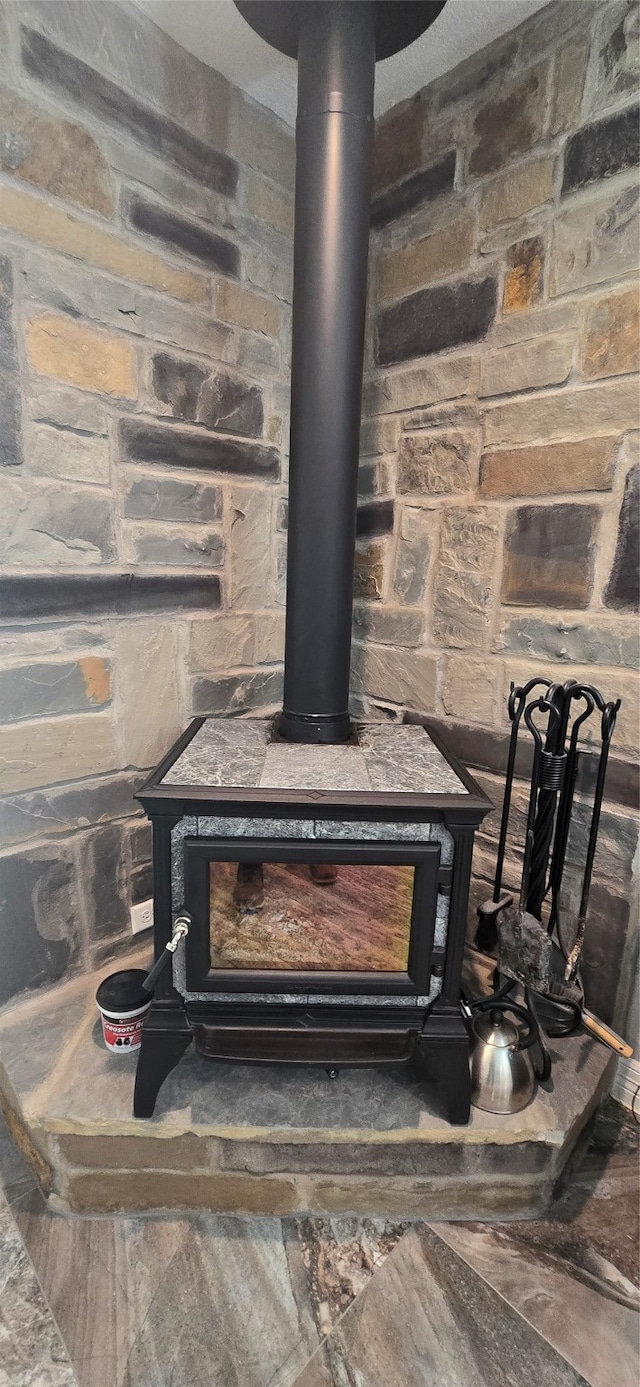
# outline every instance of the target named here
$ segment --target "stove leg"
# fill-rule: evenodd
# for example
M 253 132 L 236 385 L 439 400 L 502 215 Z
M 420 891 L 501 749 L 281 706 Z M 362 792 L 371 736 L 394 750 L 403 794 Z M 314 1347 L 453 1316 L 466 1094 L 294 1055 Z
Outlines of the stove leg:
M 465 1125 L 470 1121 L 471 1087 L 469 1061 L 469 1037 L 460 1013 L 455 1014 L 437 1014 L 432 1011 L 416 1044 L 416 1056 L 428 1079 L 435 1085 L 444 1107 L 448 1121 L 453 1125 Z
M 184 1009 L 174 1006 L 164 1007 L 160 1004 L 152 1004 L 144 1025 L 136 1073 L 133 1111 L 136 1118 L 147 1118 L 153 1115 L 158 1092 L 164 1081 L 179 1062 L 191 1042 L 192 1034 Z

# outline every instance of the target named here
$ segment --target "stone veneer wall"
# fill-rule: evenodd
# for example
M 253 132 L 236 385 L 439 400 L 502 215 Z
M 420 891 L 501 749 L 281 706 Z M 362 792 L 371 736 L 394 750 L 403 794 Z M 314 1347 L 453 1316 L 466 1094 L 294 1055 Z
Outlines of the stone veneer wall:
M 276 703 L 281 683 L 283 572 L 278 540 L 283 512 L 291 268 L 293 141 L 289 131 L 125 4 L 48 2 L 0 5 L 0 609 L 0 778 L 3 790 L 0 861 L 0 999 L 101 963 L 129 941 L 129 904 L 150 894 L 149 829 L 134 817 L 133 790 L 194 713 Z
M 370 360 L 364 400 L 362 490 L 370 493 L 369 536 L 358 545 L 354 680 L 358 703 L 368 712 L 429 714 L 480 777 L 497 804 L 501 803 L 509 684 L 542 673 L 561 681 L 572 676 L 596 683 L 607 697 L 621 696 L 585 954 L 590 1001 L 600 1014 L 624 1022 L 637 954 L 637 910 L 631 904 L 637 872 L 638 638 L 637 611 L 638 479 L 638 5 L 571 2 L 552 5 L 382 118 L 377 130 L 370 303 Z M 475 899 L 486 897 L 496 855 L 496 814 L 480 836 L 475 858 Z M 576 811 L 574 857 L 584 843 L 584 814 Z M 518 828 L 522 831 L 523 785 L 518 791 Z

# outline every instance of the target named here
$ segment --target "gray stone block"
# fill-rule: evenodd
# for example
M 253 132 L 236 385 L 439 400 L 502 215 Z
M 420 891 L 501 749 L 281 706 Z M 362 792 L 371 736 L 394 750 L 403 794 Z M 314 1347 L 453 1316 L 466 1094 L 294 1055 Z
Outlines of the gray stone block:
M 128 616 L 162 612 L 204 610 L 208 612 L 220 606 L 220 581 L 217 575 L 176 574 L 169 577 L 128 572 L 80 574 L 53 573 L 44 577 L 36 575 L 0 575 L 0 606 L 5 620 L 48 618 L 60 619 L 99 616 Z
M 570 138 L 565 149 L 562 191 L 565 195 L 596 181 L 619 173 L 638 164 L 640 152 L 640 141 L 639 108 L 635 106 L 581 129 Z
M 191 422 L 198 422 L 213 430 L 259 438 L 263 432 L 264 416 L 262 394 L 259 388 L 223 371 L 209 372 L 195 362 L 176 359 L 164 352 L 153 356 L 152 369 L 153 389 L 157 399 L 170 406 L 173 416 Z
M 636 625 L 634 621 L 614 622 L 593 619 L 573 620 L 568 616 L 549 619 L 519 613 L 504 622 L 498 640 L 499 648 L 522 654 L 537 655 L 557 661 L 567 661 L 582 665 L 596 664 L 639 668 L 639 638 Z
M 379 313 L 376 324 L 376 361 L 382 365 L 389 365 L 420 356 L 424 356 L 466 343 L 478 341 L 485 336 L 495 316 L 497 297 L 497 282 L 492 276 L 479 280 L 469 280 L 422 289 Z
M 357 507 L 357 535 L 358 539 L 392 532 L 394 524 L 394 502 L 392 498 L 368 502 Z
M 220 520 L 222 515 L 222 492 L 219 487 L 152 476 L 147 476 L 134 479 L 125 496 L 124 517 L 134 519 L 148 519 L 172 521 L 189 521 L 204 524 Z
M 219 680 L 199 678 L 194 681 L 192 692 L 192 705 L 194 714 L 232 714 L 246 712 L 275 704 L 282 699 L 283 677 L 281 670 L 261 671 L 255 673 L 247 672 Z
M 354 610 L 354 637 L 358 640 L 370 639 L 375 643 L 397 646 L 419 646 L 422 640 L 424 627 L 424 617 L 422 613 L 383 606 L 356 606 Z
M 13 291 L 13 270 L 11 262 L 6 256 L 0 256 L 0 370 L 11 375 L 17 371 L 18 367 L 17 349 L 12 317 Z
M 0 705 L 3 723 L 55 714 L 87 711 L 103 706 L 110 700 L 108 663 L 96 656 L 84 660 L 62 663 L 34 663 L 0 670 Z
M 626 610 L 638 610 L 640 551 L 640 467 L 636 466 L 627 475 L 622 505 L 619 518 L 617 544 L 611 573 L 604 596 L 606 606 Z
M 236 245 L 199 224 L 168 210 L 159 204 L 155 204 L 135 194 L 125 201 L 126 218 L 133 229 L 199 260 L 209 267 L 227 276 L 238 277 L 240 266 L 240 255 Z
M 2 968 L 0 972 L 0 1003 L 4 1004 L 23 990 L 50 985 L 61 980 L 79 959 L 81 950 L 81 915 L 76 867 L 71 844 L 40 845 L 2 860 L 2 890 L 0 894 L 0 932 L 4 942 Z
M 119 824 L 109 824 L 83 837 L 81 847 L 83 869 L 82 884 L 91 945 L 102 943 L 130 930 L 127 872 L 127 860 L 123 827 Z
M 176 426 L 149 423 L 142 419 L 125 418 L 119 422 L 119 435 L 122 454 L 129 462 L 162 463 L 174 467 L 189 467 L 237 475 L 260 476 L 270 479 L 278 479 L 280 471 L 279 454 L 274 448 L 229 438 L 221 438 L 209 433 L 181 429 Z
M 124 542 L 133 550 L 132 556 L 136 562 L 182 567 L 196 566 L 210 568 L 221 568 L 224 558 L 224 546 L 222 536 L 219 532 L 211 531 L 196 533 L 190 530 L 178 531 L 173 527 L 153 529 L 149 526 L 130 526 Z
M 64 387 L 58 383 L 52 384 L 35 379 L 30 382 L 29 394 L 26 403 L 31 418 L 36 422 L 50 424 L 60 428 L 74 430 L 79 433 L 106 436 L 108 432 L 108 415 L 100 399 L 92 398 L 87 392 Z
M 412 175 L 394 187 L 374 199 L 371 208 L 371 226 L 375 228 L 381 227 L 421 205 L 453 189 L 456 161 L 456 153 L 453 149 L 435 164 Z
M 136 815 L 142 813 L 133 797 L 142 777 L 137 773 L 112 775 L 74 785 L 3 796 L 0 805 L 0 845 L 5 846 L 49 834 L 62 834 L 104 821 Z
M 637 11 L 634 0 L 624 0 L 621 4 L 603 6 L 597 41 L 597 62 L 593 95 L 594 104 L 599 107 L 609 106 L 625 94 L 637 92 L 640 73 L 640 48 L 637 31 Z
M 85 567 L 115 559 L 116 553 L 111 501 L 91 490 L 58 486 L 49 486 L 31 494 L 4 547 L 5 562 L 53 566 L 61 565 Z
M 0 370 L 0 466 L 17 467 L 23 462 L 21 416 L 21 397 L 16 377 Z
M 503 575 L 503 600 L 508 603 L 529 606 L 545 606 L 581 609 L 588 605 L 593 580 L 594 546 L 601 512 L 598 507 L 586 505 L 558 504 L 552 507 L 521 506 L 511 517 L 505 541 L 505 561 Z

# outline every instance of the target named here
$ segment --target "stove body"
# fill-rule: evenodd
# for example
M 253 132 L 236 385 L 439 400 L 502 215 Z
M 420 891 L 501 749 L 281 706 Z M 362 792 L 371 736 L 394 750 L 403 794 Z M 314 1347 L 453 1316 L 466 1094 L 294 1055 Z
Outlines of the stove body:
M 468 1121 L 470 1099 L 467 1032 L 459 1001 L 473 837 L 490 804 L 468 774 L 422 727 L 384 723 L 356 725 L 350 744 L 337 747 L 292 745 L 280 738 L 271 719 L 196 719 L 138 794 L 153 826 L 155 947 L 157 957 L 169 942 L 176 917 L 187 917 L 189 930 L 160 979 L 145 1027 L 136 1078 L 134 1113 L 140 1117 L 151 1116 L 160 1086 L 194 1037 L 198 1052 L 213 1059 L 314 1064 L 333 1069 L 345 1064 L 420 1063 L 444 1114 L 455 1124 Z M 233 906 L 232 889 L 238 863 L 263 864 L 266 901 L 262 911 L 243 912 Z M 337 882 L 315 885 L 307 869 L 317 862 L 337 867 Z M 216 957 L 212 929 L 216 919 L 226 934 L 227 957 Z M 389 921 L 401 896 L 405 912 L 391 938 Z

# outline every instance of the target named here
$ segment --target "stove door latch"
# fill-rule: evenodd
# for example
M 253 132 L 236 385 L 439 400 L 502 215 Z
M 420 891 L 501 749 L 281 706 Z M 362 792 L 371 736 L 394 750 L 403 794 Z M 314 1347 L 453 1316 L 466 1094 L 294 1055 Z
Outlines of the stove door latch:
M 172 936 L 148 974 L 143 984 L 143 989 L 148 992 L 152 992 L 159 977 L 175 952 L 181 940 L 187 936 L 192 922 L 190 916 L 185 912 L 177 917 L 173 923 Z

